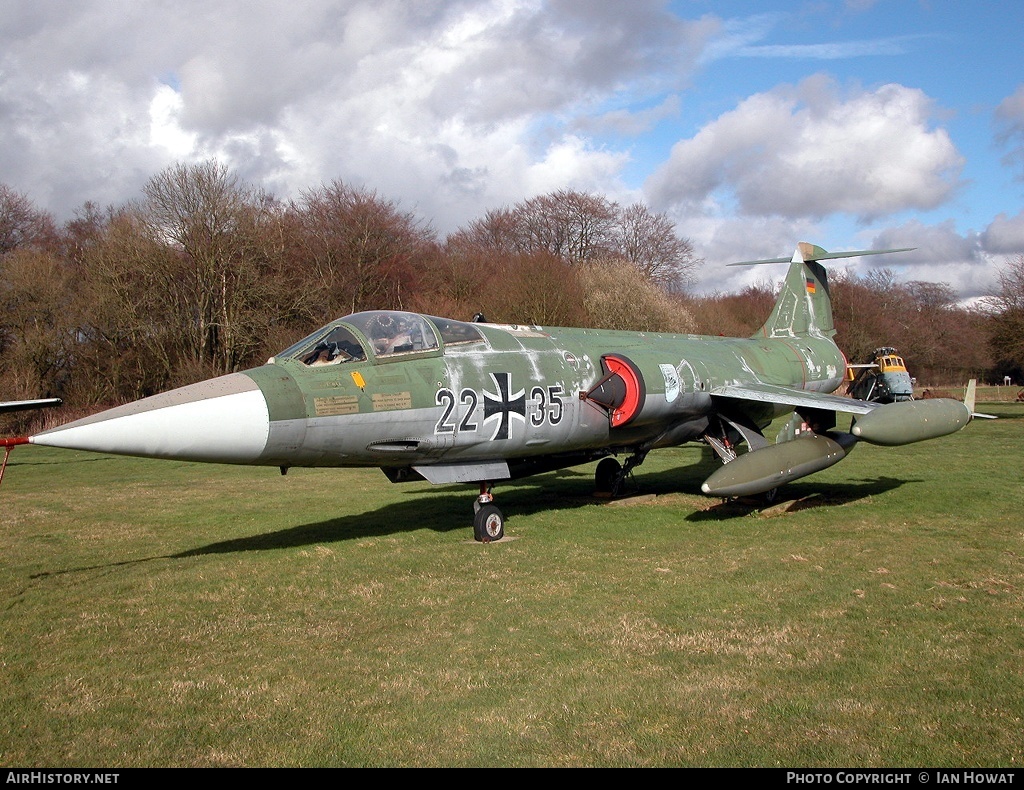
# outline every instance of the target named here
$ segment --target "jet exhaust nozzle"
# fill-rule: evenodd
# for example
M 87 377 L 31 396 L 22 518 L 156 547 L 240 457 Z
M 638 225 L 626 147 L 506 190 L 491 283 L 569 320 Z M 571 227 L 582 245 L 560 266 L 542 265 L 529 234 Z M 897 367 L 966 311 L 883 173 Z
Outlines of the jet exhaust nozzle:
M 811 434 L 787 442 L 758 449 L 739 456 L 714 472 L 702 485 L 702 491 L 707 495 L 725 497 L 749 496 L 766 492 L 781 485 L 806 476 L 834 465 L 847 456 L 857 440 L 848 434 L 833 433 L 829 435 Z
M 897 446 L 948 435 L 960 430 L 971 420 L 971 411 L 965 404 L 953 399 L 944 398 L 910 401 L 901 401 L 883 405 L 862 416 L 858 416 L 851 430 L 853 435 L 872 444 L 887 446 Z

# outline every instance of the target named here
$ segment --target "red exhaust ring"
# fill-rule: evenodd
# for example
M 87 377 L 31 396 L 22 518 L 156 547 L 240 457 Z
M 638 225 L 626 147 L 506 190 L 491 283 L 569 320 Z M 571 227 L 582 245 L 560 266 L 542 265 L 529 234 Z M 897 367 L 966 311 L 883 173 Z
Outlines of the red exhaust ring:
M 591 402 L 608 412 L 610 427 L 615 428 L 624 426 L 635 418 L 643 407 L 646 396 L 645 384 L 642 374 L 632 361 L 623 356 L 609 354 L 601 357 L 602 368 L 606 374 L 588 391 L 580 393 L 580 399 Z
M 606 355 L 602 359 L 610 373 L 618 375 L 625 384 L 625 396 L 620 404 L 615 407 L 611 414 L 611 427 L 619 427 L 628 423 L 636 416 L 643 404 L 644 388 L 639 372 L 628 359 L 614 355 Z

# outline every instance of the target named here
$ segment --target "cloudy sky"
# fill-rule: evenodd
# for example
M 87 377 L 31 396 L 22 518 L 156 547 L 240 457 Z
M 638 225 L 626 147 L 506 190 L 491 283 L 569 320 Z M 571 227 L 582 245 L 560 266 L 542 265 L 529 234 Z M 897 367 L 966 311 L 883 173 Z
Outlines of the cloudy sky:
M 138 197 L 146 180 L 173 163 L 215 158 L 282 199 L 336 179 L 373 189 L 445 234 L 493 209 L 563 187 L 598 193 L 624 204 L 639 201 L 670 216 L 707 262 L 698 275 L 698 290 L 731 290 L 765 278 L 765 269 L 723 269 L 729 261 L 788 255 L 801 239 L 835 250 L 913 246 L 914 253 L 861 259 L 857 265 L 891 267 L 902 279 L 949 283 L 966 299 L 990 290 L 997 267 L 1024 250 L 1024 58 L 1020 46 L 1024 6 L 1019 0 L 770 0 L 760 3 L 703 0 L 178 0 L 6 0 L 0 7 L 0 180 L 64 221 L 87 201 L 114 206 Z

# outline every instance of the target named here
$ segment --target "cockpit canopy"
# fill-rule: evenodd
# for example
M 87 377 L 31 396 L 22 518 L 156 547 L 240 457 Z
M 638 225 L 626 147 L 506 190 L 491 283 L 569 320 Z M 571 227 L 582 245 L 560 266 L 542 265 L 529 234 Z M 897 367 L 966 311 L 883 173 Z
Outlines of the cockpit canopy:
M 377 361 L 402 355 L 438 351 L 442 343 L 445 348 L 456 345 L 483 341 L 483 336 L 473 324 L 401 311 L 366 311 L 345 317 L 322 328 L 280 353 L 277 357 L 297 359 L 310 367 L 367 361 L 368 355 Z

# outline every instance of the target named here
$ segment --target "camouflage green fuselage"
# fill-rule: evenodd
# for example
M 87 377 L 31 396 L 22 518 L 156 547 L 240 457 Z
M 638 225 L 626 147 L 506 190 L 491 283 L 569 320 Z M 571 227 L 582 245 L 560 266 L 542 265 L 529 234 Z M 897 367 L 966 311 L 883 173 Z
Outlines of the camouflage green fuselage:
M 316 368 L 305 361 L 315 338 L 246 373 L 265 394 L 271 430 L 264 453 L 252 463 L 286 466 L 378 466 L 391 469 L 546 458 L 551 469 L 614 452 L 674 445 L 700 438 L 714 414 L 725 409 L 760 428 L 792 408 L 766 402 L 723 402 L 713 395 L 717 387 L 765 383 L 832 393 L 842 381 L 846 361 L 830 338 L 822 336 L 750 339 L 581 329 L 472 324 L 476 339 L 436 343 L 428 350 L 375 355 L 369 336 L 354 333 L 371 354 Z M 638 406 L 628 423 L 613 427 L 608 410 L 585 396 L 607 375 L 601 359 L 611 354 L 630 361 L 641 383 Z M 349 326 L 350 316 L 324 328 Z

